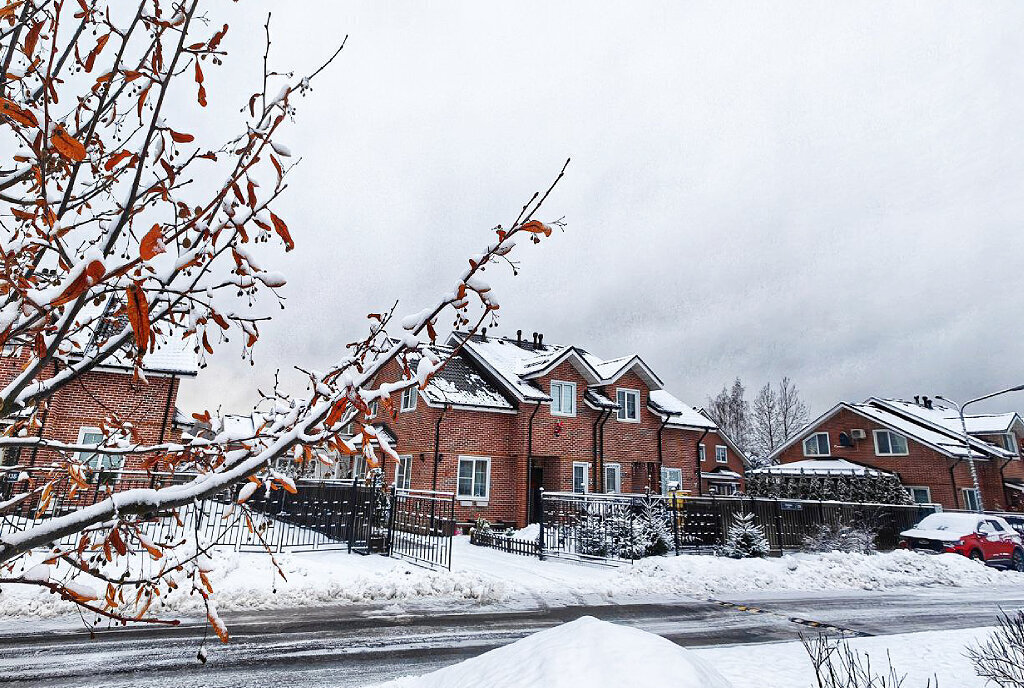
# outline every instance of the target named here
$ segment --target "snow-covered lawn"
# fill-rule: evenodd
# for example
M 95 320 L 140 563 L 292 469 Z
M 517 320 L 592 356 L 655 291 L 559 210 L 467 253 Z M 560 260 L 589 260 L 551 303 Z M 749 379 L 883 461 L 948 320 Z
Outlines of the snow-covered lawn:
M 684 649 L 657 635 L 587 617 L 529 636 L 516 642 L 420 677 L 409 677 L 382 684 L 380 688 L 473 688 L 486 685 L 492 688 L 567 687 L 674 686 L 678 688 L 813 688 L 817 685 L 808 655 L 799 642 L 775 643 L 695 649 Z M 852 649 L 868 656 L 876 673 L 887 673 L 890 659 L 898 674 L 906 676 L 905 688 L 924 688 L 928 680 L 937 678 L 939 685 L 960 688 L 985 688 L 984 680 L 976 676 L 965 652 L 966 647 L 985 637 L 990 628 L 914 633 L 849 640 Z
M 582 565 L 564 561 L 538 559 L 470 545 L 465 536 L 455 541 L 452 571 L 433 571 L 405 562 L 376 555 L 364 556 L 337 551 L 280 554 L 276 556 L 288 580 L 277 578 L 266 554 L 216 551 L 211 578 L 219 608 L 224 611 L 358 603 L 388 603 L 392 601 L 416 604 L 459 601 L 468 605 L 496 605 L 514 607 L 607 602 L 678 595 L 713 596 L 762 591 L 886 590 L 908 586 L 1007 586 L 1024 584 L 1024 574 L 998 571 L 953 554 L 933 556 L 900 551 L 869 556 L 852 554 L 790 555 L 780 559 L 736 560 L 707 556 L 661 557 L 615 567 Z M 56 617 L 72 611 L 71 605 L 42 589 L 10 584 L 0 591 L 0 616 Z M 201 601 L 183 588 L 161 598 L 164 614 L 191 616 L 202 611 Z

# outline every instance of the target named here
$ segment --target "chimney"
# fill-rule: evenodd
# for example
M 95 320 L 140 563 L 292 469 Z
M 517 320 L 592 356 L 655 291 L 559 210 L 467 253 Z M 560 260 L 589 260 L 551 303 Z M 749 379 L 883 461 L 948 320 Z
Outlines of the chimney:
M 517 344 L 520 345 L 522 344 L 522 330 L 518 328 L 517 333 Z
M 932 404 L 932 400 L 928 397 L 923 395 L 922 399 L 922 403 L 926 409 L 931 409 L 933 408 Z
M 538 346 L 543 346 L 543 333 L 539 333 L 538 336 Z
M 538 335 L 537 331 L 532 334 L 532 338 L 533 348 L 536 348 L 537 344 Z
M 919 395 L 915 395 L 914 398 L 914 403 L 918 405 L 922 404 L 921 403 L 920 397 Z
M 487 327 L 483 327 L 481 330 L 481 338 L 485 341 L 486 341 L 487 333 Z

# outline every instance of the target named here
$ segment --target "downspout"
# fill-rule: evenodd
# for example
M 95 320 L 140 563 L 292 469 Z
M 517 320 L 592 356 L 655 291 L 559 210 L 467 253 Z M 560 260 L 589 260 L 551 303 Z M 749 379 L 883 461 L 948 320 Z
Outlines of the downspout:
M 611 412 L 609 409 L 602 409 L 599 414 L 592 427 L 592 464 L 594 468 L 593 475 L 591 482 L 593 491 L 597 492 L 597 480 L 599 453 L 599 444 L 598 429 L 604 422 Z
M 1004 500 L 1004 505 L 1009 505 L 1010 501 L 1006 486 L 1004 472 L 1009 463 L 1015 459 L 1010 458 L 1005 461 L 999 469 L 1000 479 Z M 1008 507 L 1003 510 L 1008 510 Z
M 960 505 L 959 500 L 954 473 L 955 469 L 964 459 L 957 459 L 952 465 L 949 470 L 950 481 L 954 499 L 954 509 L 960 509 Z
M 662 483 L 663 457 L 662 433 L 670 418 L 667 414 L 658 428 L 657 435 L 658 465 L 657 481 L 658 493 L 664 492 L 664 487 Z
M 695 447 L 695 455 L 697 496 L 703 496 L 703 484 L 701 475 L 702 471 L 700 448 L 704 439 L 709 434 L 710 428 L 706 428 L 696 442 Z
M 172 374 L 170 382 L 165 407 L 164 415 L 159 437 L 159 443 L 163 443 L 165 439 L 166 428 L 167 428 L 171 403 L 173 396 L 176 377 Z
M 435 423 L 435 436 L 434 441 L 433 464 L 432 491 L 437 491 L 438 472 L 440 460 L 439 444 L 440 440 L 440 428 L 442 420 L 449 407 L 449 403 L 444 403 Z
M 529 522 L 533 516 L 532 511 L 532 507 L 533 503 L 531 490 L 529 488 L 531 485 L 533 461 L 532 445 L 533 427 L 534 418 L 539 410 L 542 402 L 538 401 L 528 419 L 528 435 L 526 463 L 527 473 L 526 477 L 527 493 L 525 496 L 526 500 L 527 521 Z
M 598 455 L 599 466 L 595 466 L 595 471 L 600 471 L 601 481 L 599 489 L 604 489 L 603 480 L 604 474 L 603 470 L 604 466 L 604 427 L 612 415 L 612 411 L 610 409 L 606 415 L 601 421 L 598 428 L 599 454 Z

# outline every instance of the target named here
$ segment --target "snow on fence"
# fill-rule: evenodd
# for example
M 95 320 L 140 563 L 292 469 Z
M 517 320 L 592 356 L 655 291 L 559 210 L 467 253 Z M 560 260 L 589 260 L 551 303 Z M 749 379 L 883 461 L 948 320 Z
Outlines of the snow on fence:
M 824 527 L 857 526 L 875 532 L 875 545 L 882 550 L 897 547 L 900 532 L 910 528 L 936 508 L 932 505 L 899 505 L 740 497 L 690 497 L 650 495 L 543 493 L 542 498 L 539 556 L 556 556 L 583 559 L 618 559 L 631 561 L 645 556 L 673 551 L 677 554 L 717 548 L 723 545 L 737 514 L 753 514 L 755 523 L 762 527 L 773 551 L 799 549 Z M 479 542 L 494 547 L 492 542 Z
M 540 556 L 541 550 L 539 539 L 533 540 L 522 539 L 499 533 L 473 528 L 469 537 L 471 544 L 488 547 L 510 553 L 532 556 Z

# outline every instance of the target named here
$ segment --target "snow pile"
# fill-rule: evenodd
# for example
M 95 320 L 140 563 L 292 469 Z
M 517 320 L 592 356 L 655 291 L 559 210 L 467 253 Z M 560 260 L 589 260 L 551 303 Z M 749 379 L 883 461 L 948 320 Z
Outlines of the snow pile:
M 491 688 L 532 688 L 536 686 L 574 688 L 578 686 L 672 686 L 676 688 L 732 688 L 732 684 L 721 676 L 712 666 L 690 651 L 654 634 L 585 616 L 576 620 L 529 636 L 511 644 L 420 677 L 398 679 L 381 685 L 393 688 L 475 688 L 482 685 Z
M 1024 584 L 1024 574 L 997 570 L 956 554 L 927 555 L 904 550 L 871 555 L 851 553 L 796 554 L 774 559 L 727 559 L 703 556 L 684 556 L 669 558 L 650 558 L 639 561 L 633 567 L 617 569 L 617 575 L 609 583 L 609 590 L 618 595 L 647 592 L 656 588 L 668 593 L 712 595 L 760 590 L 798 590 L 802 591 L 847 589 L 882 590 L 908 586 L 944 586 L 963 587 Z

